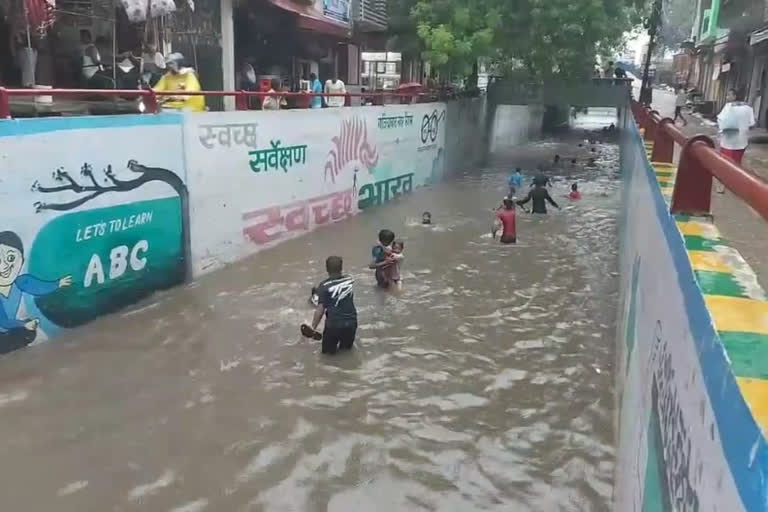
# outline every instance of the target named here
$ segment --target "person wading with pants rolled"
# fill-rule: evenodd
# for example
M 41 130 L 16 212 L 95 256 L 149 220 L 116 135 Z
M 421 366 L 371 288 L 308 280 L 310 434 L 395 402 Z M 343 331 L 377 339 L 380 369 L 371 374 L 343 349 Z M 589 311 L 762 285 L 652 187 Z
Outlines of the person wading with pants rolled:
M 329 277 L 318 285 L 317 289 L 318 301 L 311 327 L 315 331 L 321 320 L 325 315 L 325 325 L 322 340 L 322 354 L 334 354 L 339 350 L 348 350 L 352 348 L 355 339 L 357 327 L 357 313 L 353 296 L 353 288 L 354 280 L 350 277 L 342 274 L 343 259 L 338 256 L 329 256 L 326 261 L 326 269 Z

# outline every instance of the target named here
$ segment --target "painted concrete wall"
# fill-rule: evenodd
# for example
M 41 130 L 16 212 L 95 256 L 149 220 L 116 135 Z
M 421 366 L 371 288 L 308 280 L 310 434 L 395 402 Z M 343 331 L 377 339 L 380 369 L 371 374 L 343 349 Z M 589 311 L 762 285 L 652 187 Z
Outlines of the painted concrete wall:
M 678 219 L 669 214 L 670 173 L 665 170 L 655 171 L 649 164 L 644 145 L 631 119 L 626 119 L 622 151 L 622 169 L 625 180 L 620 269 L 622 306 L 619 320 L 617 361 L 618 439 L 614 510 L 661 511 L 766 511 L 768 502 L 767 487 L 768 454 L 765 438 L 738 383 L 725 347 L 713 321 L 713 316 L 697 279 Z
M 457 171 L 479 163 L 487 156 L 488 148 L 488 103 L 485 97 L 448 102 L 446 112 L 445 167 L 447 171 Z
M 485 103 L 483 98 L 450 103 L 275 112 L 237 112 L 60 118 L 0 121 L 0 354 L 48 338 L 140 299 L 156 290 L 171 286 L 328 223 L 336 222 L 442 178 L 445 174 L 482 157 L 485 151 Z
M 182 116 L 170 115 L 31 119 L 0 122 L 0 321 L 0 353 L 54 336 L 60 329 L 74 327 L 140 299 L 155 290 L 183 282 L 188 264 L 188 197 L 182 149 Z
M 541 136 L 544 108 L 539 105 L 504 105 L 500 104 L 491 109 L 493 117 L 491 122 L 489 151 L 494 153 L 502 149 L 521 144 Z
M 304 234 L 322 225 L 339 221 L 360 211 L 389 201 L 418 187 L 442 179 L 445 164 L 446 103 L 273 112 L 240 112 L 189 114 L 184 125 L 186 162 L 191 198 L 193 275 L 200 275 L 287 239 Z

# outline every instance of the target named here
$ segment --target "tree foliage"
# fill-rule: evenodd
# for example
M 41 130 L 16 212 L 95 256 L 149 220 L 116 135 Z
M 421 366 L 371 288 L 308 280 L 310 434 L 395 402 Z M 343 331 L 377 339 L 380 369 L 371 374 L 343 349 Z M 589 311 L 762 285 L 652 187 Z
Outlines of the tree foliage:
M 553 75 L 565 77 L 591 74 L 595 57 L 600 52 L 616 46 L 620 41 L 624 32 L 640 21 L 641 0 L 411 0 L 413 4 L 410 10 L 410 17 L 416 28 L 416 33 L 423 46 L 423 58 L 439 69 L 454 73 L 467 73 L 478 57 L 486 57 L 508 72 L 520 72 L 533 79 L 542 80 Z M 397 0 L 406 4 L 409 0 Z

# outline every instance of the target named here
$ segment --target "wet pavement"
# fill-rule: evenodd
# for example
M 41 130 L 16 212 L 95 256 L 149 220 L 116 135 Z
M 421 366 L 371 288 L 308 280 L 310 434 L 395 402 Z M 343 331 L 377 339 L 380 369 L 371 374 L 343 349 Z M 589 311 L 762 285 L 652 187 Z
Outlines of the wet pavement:
M 507 172 L 516 165 L 531 167 L 559 152 L 566 159 L 577 155 L 576 145 L 545 142 L 499 154 L 489 165 L 297 240 L 293 240 L 183 287 L 160 293 L 130 310 L 98 320 L 59 339 L 0 357 L 0 509 L 12 511 L 436 511 L 609 511 L 613 472 L 613 369 L 617 290 L 618 147 L 602 144 L 599 170 L 568 169 L 556 171 L 569 177 L 555 182 L 553 195 L 565 209 L 548 216 L 520 215 L 517 246 L 502 246 L 490 239 L 491 212 L 505 194 Z M 298 325 L 312 317 L 307 301 L 310 287 L 323 277 L 323 259 L 333 252 L 344 257 L 346 270 L 355 276 L 360 327 L 355 351 L 331 358 L 319 355 L 319 344 L 299 337 Z M 404 286 L 399 295 L 377 291 L 366 265 L 378 229 L 389 227 L 405 240 Z M 579 178 L 584 199 L 571 205 L 564 196 L 572 179 Z M 423 210 L 430 210 L 436 223 L 431 229 L 418 224 Z
M 765 256 L 768 252 L 768 226 L 763 218 L 738 197 L 726 190 L 723 194 L 717 193 L 713 187 L 711 208 L 716 226 L 729 245 L 739 251 L 758 277 L 758 281 L 764 289 L 768 289 L 768 260 Z M 768 144 L 749 144 L 742 163 L 746 169 L 764 180 L 768 180 Z M 710 136 L 717 143 L 717 128 L 715 123 L 707 122 L 686 111 L 685 116 L 689 123 L 686 127 L 679 123 L 678 127 L 689 137 L 701 134 Z M 675 96 L 672 92 L 657 89 L 653 91 L 653 107 L 665 116 L 673 117 Z M 676 146 L 675 160 L 679 161 L 680 151 Z

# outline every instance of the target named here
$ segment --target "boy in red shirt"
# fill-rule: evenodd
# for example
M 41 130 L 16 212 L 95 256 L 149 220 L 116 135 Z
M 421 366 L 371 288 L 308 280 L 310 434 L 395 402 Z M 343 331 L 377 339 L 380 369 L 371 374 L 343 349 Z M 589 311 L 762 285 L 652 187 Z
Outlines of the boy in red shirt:
M 492 238 L 496 238 L 497 231 L 501 228 L 502 232 L 500 242 L 505 244 L 516 243 L 516 216 L 513 199 L 505 198 L 503 201 L 503 205 L 501 210 L 497 212 L 497 216 L 492 227 Z

